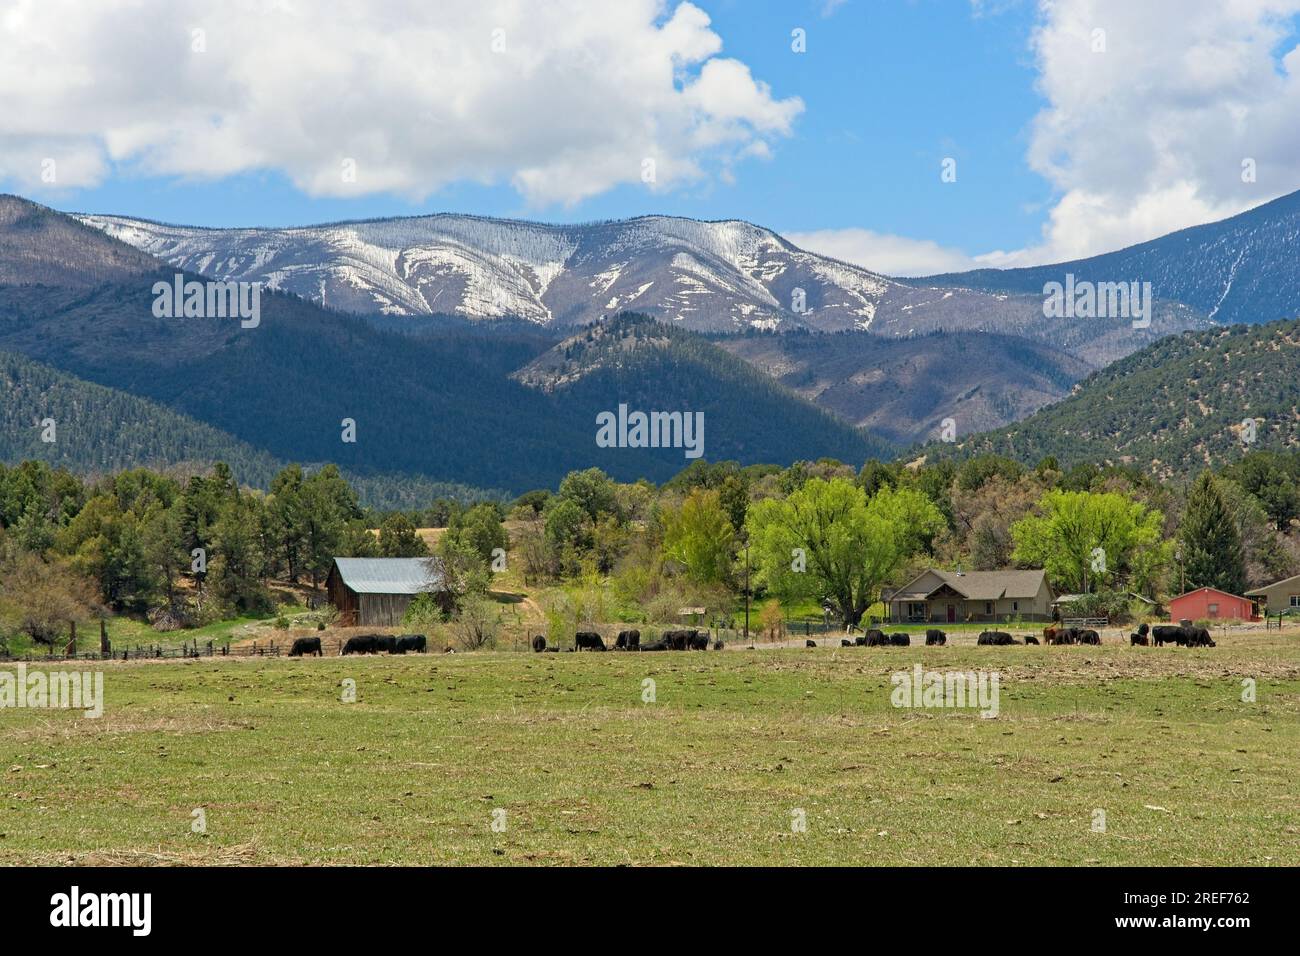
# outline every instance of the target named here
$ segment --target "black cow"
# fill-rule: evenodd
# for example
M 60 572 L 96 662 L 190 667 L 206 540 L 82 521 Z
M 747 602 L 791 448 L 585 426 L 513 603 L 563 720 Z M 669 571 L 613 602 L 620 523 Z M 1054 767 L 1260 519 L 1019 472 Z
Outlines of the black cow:
M 709 636 L 707 632 L 703 633 L 692 629 L 688 638 L 688 648 L 692 650 L 707 651 L 709 644 Z
M 1039 640 L 1035 636 L 1031 635 L 1026 635 L 1023 642 L 1027 645 L 1034 645 L 1036 646 L 1040 644 Z
M 859 635 L 854 640 L 854 646 L 868 646 L 868 640 L 866 635 Z
M 1218 645 L 1211 639 L 1209 629 L 1202 627 L 1195 627 L 1188 629 L 1192 632 L 1188 637 L 1187 646 L 1194 647 L 1202 646 L 1207 647 L 1214 647 Z
M 341 655 L 378 653 L 380 635 L 359 635 L 350 638 L 346 641 L 341 651 Z
M 1099 645 L 1101 642 L 1099 632 L 1089 629 L 1083 629 L 1078 632 L 1078 643 L 1088 645 Z
M 840 644 L 841 647 L 850 647 L 854 646 L 854 642 L 848 639 L 841 639 Z
M 376 652 L 386 652 L 390 654 L 398 653 L 398 645 L 397 638 L 393 636 L 379 636 L 376 638 L 377 644 Z
M 1186 641 L 1186 636 L 1183 628 L 1176 625 L 1156 625 L 1151 630 L 1151 639 L 1155 646 L 1160 647 L 1167 643 L 1176 643 L 1182 646 Z
M 625 630 L 618 633 L 614 646 L 616 650 L 634 650 L 638 648 L 640 643 L 640 634 L 639 630 Z
M 427 643 L 425 635 L 399 635 L 397 641 L 398 653 L 414 652 L 423 653 L 426 651 Z
M 575 650 L 584 650 L 605 651 L 606 647 L 600 635 L 594 632 L 577 632 L 575 635 Z
M 724 650 L 725 645 L 723 641 L 719 638 L 714 640 L 712 647 L 713 651 L 720 651 Z
M 531 641 L 531 645 L 534 652 L 543 652 L 547 650 L 546 641 L 544 636 L 539 634 L 533 637 Z
M 1142 623 L 1135 632 L 1130 633 L 1131 646 L 1149 646 L 1148 636 L 1150 629 L 1148 624 Z
M 817 648 L 817 645 L 816 641 L 807 638 L 805 644 L 806 648 Z
M 888 646 L 901 646 L 905 647 L 910 646 L 910 635 L 903 632 L 898 632 L 887 635 Z
M 946 645 L 946 634 L 943 630 L 937 629 L 927 629 L 926 634 L 926 646 L 942 646 Z
M 978 636 L 977 645 L 984 646 L 997 646 L 1012 645 L 1017 643 L 1009 633 L 996 631 L 985 631 Z
M 653 652 L 666 651 L 671 649 L 671 645 L 666 641 L 661 638 L 660 640 L 652 643 L 639 645 L 639 650 L 643 652 Z
M 289 656 L 293 657 L 300 656 L 307 654 L 313 654 L 316 656 L 323 656 L 320 637 L 302 637 L 294 640 L 293 644 L 289 652 Z
M 860 640 L 863 645 L 870 647 L 880 647 L 889 646 L 889 640 L 882 630 L 872 628 L 866 631 Z

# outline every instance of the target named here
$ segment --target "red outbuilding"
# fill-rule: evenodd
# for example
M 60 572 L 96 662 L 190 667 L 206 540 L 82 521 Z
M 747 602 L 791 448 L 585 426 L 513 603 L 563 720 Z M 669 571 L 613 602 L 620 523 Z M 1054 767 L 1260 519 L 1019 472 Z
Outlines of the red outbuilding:
M 1235 595 L 1213 588 L 1206 587 L 1195 590 L 1171 599 L 1169 603 L 1170 617 L 1175 622 L 1183 619 L 1198 620 L 1259 620 L 1259 614 L 1256 604 L 1249 598 Z

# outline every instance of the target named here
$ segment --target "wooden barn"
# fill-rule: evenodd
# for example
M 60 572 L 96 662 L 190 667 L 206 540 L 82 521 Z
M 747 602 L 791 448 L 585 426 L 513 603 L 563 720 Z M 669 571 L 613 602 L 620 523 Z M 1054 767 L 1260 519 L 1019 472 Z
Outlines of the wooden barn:
M 371 626 L 392 627 L 400 625 L 403 616 L 413 599 L 421 593 L 442 591 L 441 579 L 430 569 L 426 558 L 335 558 L 326 580 L 328 599 L 340 612 L 339 623 L 343 626 Z

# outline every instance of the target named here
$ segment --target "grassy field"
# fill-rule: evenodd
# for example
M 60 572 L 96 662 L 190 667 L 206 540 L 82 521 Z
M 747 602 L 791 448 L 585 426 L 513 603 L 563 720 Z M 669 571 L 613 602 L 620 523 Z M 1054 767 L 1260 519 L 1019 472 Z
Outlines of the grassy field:
M 0 863 L 709 864 L 1300 864 L 1300 633 L 1233 635 L 1213 649 L 1098 647 L 768 649 L 646 655 L 485 653 L 384 658 L 218 659 L 105 664 L 105 715 L 96 721 L 68 711 L 0 709 Z M 931 670 L 996 670 L 1000 680 L 1000 715 L 982 720 L 975 711 L 893 708 L 890 676 L 919 662 Z M 1257 681 L 1257 702 L 1241 701 L 1243 677 Z M 356 703 L 339 700 L 343 680 L 356 681 Z M 206 814 L 206 833 L 192 833 L 194 809 Z M 644 680 L 654 680 L 655 701 L 643 702 Z M 1092 830 L 1097 809 L 1105 810 L 1105 832 Z

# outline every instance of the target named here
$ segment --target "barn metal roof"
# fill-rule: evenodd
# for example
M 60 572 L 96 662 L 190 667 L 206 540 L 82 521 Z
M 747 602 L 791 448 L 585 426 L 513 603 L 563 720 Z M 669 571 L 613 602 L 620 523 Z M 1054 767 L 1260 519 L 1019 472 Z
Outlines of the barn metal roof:
M 376 594 L 417 594 L 441 589 L 442 583 L 441 575 L 430 569 L 426 558 L 335 558 L 334 563 L 344 584 L 354 592 Z

